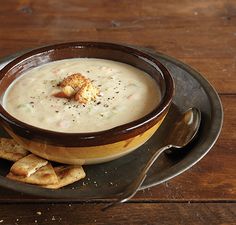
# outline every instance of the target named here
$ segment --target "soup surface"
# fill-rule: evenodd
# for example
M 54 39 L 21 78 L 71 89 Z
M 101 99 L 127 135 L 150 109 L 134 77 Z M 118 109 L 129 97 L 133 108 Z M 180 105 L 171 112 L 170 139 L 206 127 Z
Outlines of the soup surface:
M 37 127 L 58 132 L 76 133 L 83 132 L 93 132 L 105 130 L 136 120 L 147 114 L 155 108 L 160 101 L 160 91 L 155 81 L 145 72 L 130 65 L 114 61 L 92 58 L 76 58 L 72 59 L 61 60 L 45 64 L 41 66 L 28 71 L 17 79 L 10 85 L 5 94 L 3 100 L 4 108 L 13 116 L 19 120 Z M 90 80 L 95 87 L 99 90 L 99 94 L 95 100 L 91 101 L 86 104 L 82 104 L 72 99 L 60 98 L 53 96 L 59 89 L 58 84 L 66 77 L 74 73 L 79 73 Z

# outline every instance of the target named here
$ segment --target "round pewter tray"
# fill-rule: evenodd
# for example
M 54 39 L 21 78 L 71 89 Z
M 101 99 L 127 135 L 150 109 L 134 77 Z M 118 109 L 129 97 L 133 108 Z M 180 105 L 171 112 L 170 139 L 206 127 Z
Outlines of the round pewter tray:
M 50 190 L 27 184 L 17 182 L 10 180 L 5 177 L 9 170 L 11 163 L 0 158 L 0 186 L 24 193 L 52 198 L 75 199 L 79 201 L 100 200 L 112 199 L 116 193 L 121 191 L 140 171 L 146 161 L 150 158 L 150 154 L 162 145 L 162 141 L 171 131 L 171 124 L 180 113 L 191 107 L 198 107 L 202 113 L 202 120 L 198 136 L 190 145 L 177 154 L 173 155 L 169 155 L 163 154 L 157 162 L 153 165 L 147 178 L 141 189 L 143 189 L 157 185 L 174 177 L 185 171 L 198 162 L 211 149 L 218 137 L 222 126 L 223 116 L 223 112 L 221 103 L 219 97 L 214 89 L 203 76 L 188 66 L 177 60 L 163 54 L 151 52 L 151 54 L 162 62 L 167 68 L 174 78 L 176 87 L 174 102 L 164 122 L 161 127 L 153 136 L 150 140 L 138 149 L 130 154 L 114 161 L 97 165 L 83 166 L 86 173 L 86 178 L 80 181 L 58 190 Z M 0 69 L 13 58 L 23 53 L 18 53 L 0 61 Z M 0 129 L 0 136 L 6 136 L 6 133 Z M 143 51 L 147 51 L 145 48 Z

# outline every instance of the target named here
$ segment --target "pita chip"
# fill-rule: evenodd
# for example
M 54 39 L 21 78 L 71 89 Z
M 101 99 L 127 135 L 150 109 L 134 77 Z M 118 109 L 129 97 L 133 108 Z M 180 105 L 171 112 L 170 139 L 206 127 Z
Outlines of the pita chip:
M 42 187 L 53 189 L 57 189 L 75 182 L 85 177 L 86 176 L 82 166 L 78 166 L 66 165 L 68 166 L 63 166 L 55 167 L 54 169 L 58 177 L 58 183 L 54 184 L 46 185 Z
M 33 154 L 30 154 L 25 157 L 19 160 L 13 164 L 10 170 L 10 172 L 14 174 L 19 176 L 28 177 L 32 175 L 34 173 L 40 168 L 44 166 L 48 163 L 48 161 Z
M 1 158 L 12 161 L 16 161 L 24 157 L 30 153 L 26 150 L 20 145 L 12 139 L 4 138 L 0 138 L 0 158 Z
M 46 185 L 58 183 L 58 179 L 56 174 L 50 162 L 47 165 L 42 167 L 39 169 L 29 177 L 18 176 L 10 172 L 6 177 L 10 179 L 26 183 L 33 184 L 42 185 Z

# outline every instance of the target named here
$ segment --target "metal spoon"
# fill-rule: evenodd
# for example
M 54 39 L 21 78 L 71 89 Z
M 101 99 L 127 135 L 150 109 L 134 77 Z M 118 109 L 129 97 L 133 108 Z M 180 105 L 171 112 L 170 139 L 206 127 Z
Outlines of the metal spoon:
M 190 108 L 182 114 L 178 120 L 173 124 L 173 128 L 171 129 L 169 135 L 165 138 L 163 145 L 165 146 L 157 150 L 152 156 L 136 179 L 131 182 L 122 192 L 118 194 L 116 201 L 111 203 L 102 209 L 103 211 L 118 204 L 123 203 L 127 201 L 133 197 L 139 189 L 143 183 L 146 177 L 149 170 L 153 164 L 161 154 L 171 148 L 176 150 L 184 147 L 191 141 L 192 141 L 196 134 L 199 128 L 201 119 L 201 113 L 199 109 L 195 108 Z

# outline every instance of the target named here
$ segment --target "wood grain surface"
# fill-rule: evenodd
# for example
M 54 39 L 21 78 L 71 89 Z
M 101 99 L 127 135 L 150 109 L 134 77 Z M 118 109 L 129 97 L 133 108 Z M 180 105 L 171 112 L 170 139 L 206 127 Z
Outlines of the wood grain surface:
M 52 224 L 59 224 L 66 225 L 83 224 L 87 225 L 96 224 L 103 224 L 122 225 L 126 224 L 131 225 L 135 225 L 139 224 L 146 225 L 160 224 L 171 225 L 186 225 L 194 224 L 198 225 L 205 224 L 216 225 L 220 224 L 235 225 L 235 216 L 236 206 L 228 203 L 161 203 L 157 204 L 149 203 L 127 203 L 123 205 L 105 212 L 100 211 L 104 204 L 72 204 L 28 204 L 6 205 L 2 208 L 1 213 L 6 216 L 2 216 L 0 221 L 3 220 L 2 224 L 8 225 L 19 224 L 43 224 L 47 225 Z M 15 212 L 9 217 L 9 212 Z
M 34 0 L 9 0 L 0 2 L 0 58 L 28 48 L 33 48 L 48 44 L 72 41 L 102 41 L 131 44 L 150 48 L 176 58 L 193 67 L 206 77 L 220 94 L 224 109 L 224 125 L 219 139 L 207 156 L 191 169 L 179 176 L 161 185 L 139 192 L 130 202 L 112 209 L 104 213 L 100 210 L 106 203 L 79 203 L 74 199 L 61 203 L 46 203 L 44 199 L 29 196 L 0 188 L 0 224 L 142 224 L 206 224 L 210 225 L 219 224 L 236 224 L 236 65 L 236 0 L 202 0 L 198 1 L 190 0 L 175 1 L 135 0 L 122 0 L 116 1 L 102 0 L 98 1 L 92 0 L 81 1 L 75 0 L 50 0 L 44 1 Z

